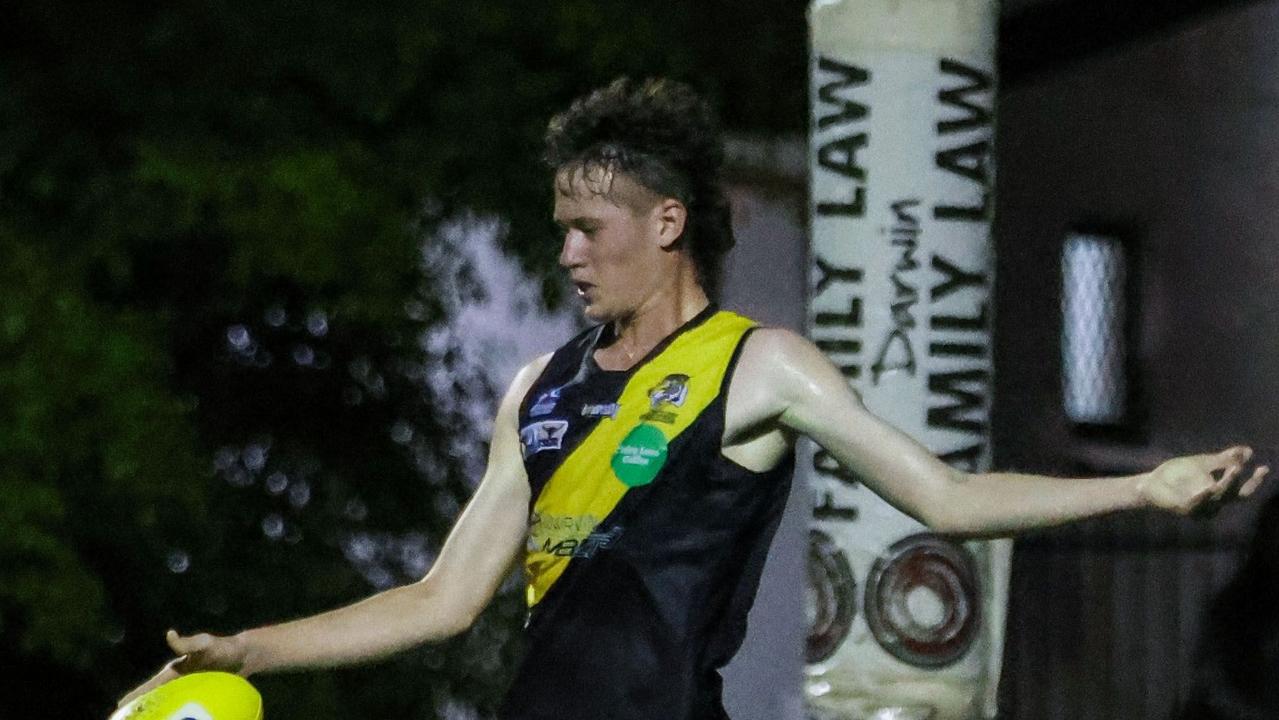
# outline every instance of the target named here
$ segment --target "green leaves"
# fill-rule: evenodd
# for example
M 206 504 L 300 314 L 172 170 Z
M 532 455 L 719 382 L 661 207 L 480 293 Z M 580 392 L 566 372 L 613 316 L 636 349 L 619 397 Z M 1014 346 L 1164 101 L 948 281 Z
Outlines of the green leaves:
M 107 629 L 114 624 L 103 577 L 86 555 L 117 552 L 146 554 L 146 549 L 125 541 L 150 534 L 158 544 L 159 518 L 177 511 L 198 517 L 200 495 L 188 495 L 175 481 L 199 465 L 188 409 L 170 387 L 163 357 L 156 352 L 158 323 L 137 315 L 105 312 L 90 304 L 69 278 L 58 274 L 51 253 L 17 243 L 7 235 L 0 237 L 0 250 L 10 261 L 0 273 L 0 399 L 0 569 L 0 620 L 22 653 L 75 668 L 89 668 L 108 644 Z M 98 499 L 125 499 L 117 507 Z
M 551 195 L 539 148 L 546 120 L 574 96 L 622 74 L 689 79 L 757 114 L 729 116 L 730 125 L 775 127 L 791 106 L 767 96 L 778 41 L 760 13 L 717 0 L 645 10 L 623 0 L 571 0 L 553 3 L 471 3 L 440 0 L 116 3 L 106 6 L 51 0 L 12 8 L 0 30 L 0 645 L 18 686 L 42 687 L 50 674 L 82 673 L 100 706 L 150 672 L 166 657 L 160 635 L 168 626 L 224 632 L 324 609 L 423 571 L 471 490 L 484 439 L 463 407 L 492 401 L 492 388 L 448 346 L 425 352 L 419 343 L 446 314 L 438 273 L 424 272 L 421 248 L 444 219 L 472 214 L 503 219 L 502 243 L 555 294 L 557 246 L 545 230 Z M 472 636 L 376 668 L 269 681 L 268 716 L 432 717 L 453 704 L 494 706 L 514 665 L 522 604 L 517 590 L 500 597 Z M 792 67 L 804 68 L 802 4 L 796 2 L 787 37 L 797 37 Z M 27 698 L 0 696 L 0 716 L 30 716 Z M 58 717 L 102 713 L 68 704 L 85 700 L 59 695 Z M 796 76 L 793 124 L 802 129 L 803 77 Z M 741 36 L 718 31 L 728 17 Z M 707 77 L 708 57 L 723 74 Z

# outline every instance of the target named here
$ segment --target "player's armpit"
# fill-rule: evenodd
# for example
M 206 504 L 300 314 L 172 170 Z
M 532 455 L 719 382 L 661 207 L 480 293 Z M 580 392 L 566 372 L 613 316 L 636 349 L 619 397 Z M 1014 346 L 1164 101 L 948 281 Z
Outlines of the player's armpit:
M 936 529 L 944 529 L 949 523 L 946 498 L 959 482 L 959 472 L 946 465 L 915 440 L 870 412 L 836 367 L 809 340 L 783 329 L 762 329 L 754 334 L 743 352 L 734 386 L 750 385 L 743 393 L 754 415 L 769 418 L 791 431 L 810 437 L 846 469 L 856 474 L 867 486 L 903 512 Z

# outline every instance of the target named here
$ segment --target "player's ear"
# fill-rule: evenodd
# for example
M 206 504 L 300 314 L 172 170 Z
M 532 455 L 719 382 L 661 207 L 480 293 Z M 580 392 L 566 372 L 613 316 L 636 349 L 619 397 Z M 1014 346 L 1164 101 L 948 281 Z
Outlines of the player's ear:
M 674 244 L 684 233 L 687 219 L 687 207 L 681 202 L 673 198 L 663 198 L 654 209 L 655 219 L 658 229 L 658 238 L 660 246 L 664 249 L 670 249 Z

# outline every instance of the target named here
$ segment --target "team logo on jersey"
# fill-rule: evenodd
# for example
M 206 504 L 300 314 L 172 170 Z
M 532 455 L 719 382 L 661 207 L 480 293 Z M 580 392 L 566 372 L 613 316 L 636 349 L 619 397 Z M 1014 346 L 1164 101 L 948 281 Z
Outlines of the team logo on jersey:
M 531 407 L 529 411 L 529 417 L 537 417 L 546 415 L 550 413 L 555 409 L 561 394 L 562 387 L 556 387 L 539 395 L 535 402 Z
M 659 384 L 650 389 L 648 393 L 650 400 L 650 411 L 641 416 L 642 420 L 673 424 L 676 420 L 676 416 L 670 409 L 682 406 L 687 398 L 689 376 L 682 374 L 669 374 Z
M 563 420 L 547 420 L 530 424 L 521 429 L 520 434 L 524 457 L 527 458 L 537 453 L 548 450 L 558 450 L 562 448 L 563 439 L 568 429 L 568 422 Z
M 611 418 L 615 417 L 620 408 L 620 403 L 606 403 L 602 404 L 584 404 L 581 410 L 581 415 L 585 417 L 606 417 Z

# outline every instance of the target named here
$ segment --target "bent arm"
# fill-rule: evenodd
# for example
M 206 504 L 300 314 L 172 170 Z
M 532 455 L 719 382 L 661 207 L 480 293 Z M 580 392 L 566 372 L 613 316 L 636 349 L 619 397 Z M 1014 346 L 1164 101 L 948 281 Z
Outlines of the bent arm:
M 339 666 L 376 660 L 423 643 L 443 639 L 466 630 L 491 599 L 520 553 L 526 537 L 529 490 L 516 428 L 519 402 L 544 365 L 544 358 L 522 370 L 503 400 L 495 421 L 487 469 L 478 489 L 452 529 L 434 565 L 421 581 L 385 591 L 349 606 L 307 618 L 245 631 L 229 640 L 242 644 L 243 675 L 292 669 Z
M 765 378 L 767 390 L 761 392 L 775 403 L 770 408 L 778 424 L 809 437 L 889 503 L 938 532 L 968 536 L 999 536 L 1138 507 L 1160 507 L 1184 514 L 1209 498 L 1221 497 L 1252 454 L 1247 448 L 1237 447 L 1215 454 L 1177 458 L 1146 474 L 1117 477 L 1066 479 L 1010 472 L 966 473 L 948 466 L 918 442 L 871 413 L 829 360 L 806 339 L 783 330 L 757 331 L 758 347 L 748 346 L 742 357 Z M 1244 485 L 1239 494 L 1250 494 L 1267 471 L 1261 466 Z M 1219 479 L 1211 473 L 1224 471 Z

